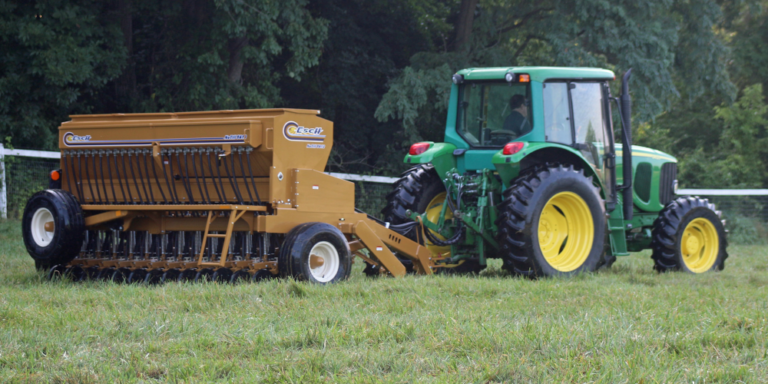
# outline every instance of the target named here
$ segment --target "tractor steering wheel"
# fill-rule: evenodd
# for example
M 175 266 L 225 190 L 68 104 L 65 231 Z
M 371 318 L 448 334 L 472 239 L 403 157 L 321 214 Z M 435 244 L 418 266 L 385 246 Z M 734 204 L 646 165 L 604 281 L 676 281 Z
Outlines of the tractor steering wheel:
M 507 130 L 498 130 L 492 131 L 490 133 L 491 144 L 502 145 L 507 143 L 517 138 L 517 136 L 514 132 Z

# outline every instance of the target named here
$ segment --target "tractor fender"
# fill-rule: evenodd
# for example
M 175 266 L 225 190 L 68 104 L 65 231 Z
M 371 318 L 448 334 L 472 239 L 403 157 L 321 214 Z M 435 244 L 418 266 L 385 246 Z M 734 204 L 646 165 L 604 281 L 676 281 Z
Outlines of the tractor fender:
M 444 143 L 427 142 L 431 146 L 424 152 L 417 155 L 413 155 L 407 154 L 404 159 L 405 164 L 432 164 L 437 172 L 441 179 L 444 178 L 446 173 L 457 166 L 456 158 L 454 152 L 457 148 L 454 144 Z
M 498 171 L 503 183 L 507 188 L 515 178 L 519 175 L 521 171 L 533 165 L 548 162 L 557 162 L 571 164 L 575 166 L 580 167 L 584 170 L 586 176 L 591 176 L 596 184 L 600 189 L 601 197 L 605 199 L 603 182 L 592 165 L 584 159 L 583 155 L 578 150 L 566 145 L 548 142 L 525 142 L 523 148 L 516 153 L 511 155 L 504 155 L 502 150 L 498 152 L 492 157 L 492 162 Z

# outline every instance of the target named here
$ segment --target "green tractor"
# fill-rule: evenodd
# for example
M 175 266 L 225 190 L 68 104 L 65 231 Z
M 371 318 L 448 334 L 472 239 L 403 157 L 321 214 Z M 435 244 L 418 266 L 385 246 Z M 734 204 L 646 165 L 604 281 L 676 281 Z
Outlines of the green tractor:
M 571 275 L 610 266 L 620 256 L 650 248 L 655 269 L 661 272 L 675 270 L 697 273 L 723 269 L 727 256 L 724 223 L 714 205 L 702 198 L 676 196 L 677 159 L 663 152 L 631 144 L 629 81 L 631 70 L 623 76 L 620 97 L 612 98 L 609 83 L 615 80 L 614 72 L 597 68 L 507 67 L 464 69 L 453 75 L 444 141 L 414 143 L 404 161 L 413 166 L 395 183 L 382 212 L 386 221 L 394 225 L 420 221 L 425 229 L 408 234 L 415 240 L 423 241 L 438 262 L 437 273 L 476 273 L 486 267 L 488 258 L 501 258 L 504 270 L 530 277 Z M 612 108 L 617 106 L 621 124 L 621 144 L 615 142 Z

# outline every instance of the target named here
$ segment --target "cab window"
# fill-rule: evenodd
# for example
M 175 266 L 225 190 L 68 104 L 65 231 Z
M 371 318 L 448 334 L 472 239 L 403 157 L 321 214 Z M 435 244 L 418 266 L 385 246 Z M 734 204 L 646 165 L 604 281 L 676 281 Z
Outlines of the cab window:
M 605 161 L 606 153 L 613 153 L 610 125 L 606 117 L 609 113 L 607 109 L 607 86 L 600 82 L 563 82 L 545 82 L 543 90 L 543 102 L 545 134 L 546 140 L 570 146 L 580 151 L 587 162 L 591 163 L 601 180 L 611 189 L 612 177 L 605 167 Z
M 467 82 L 460 87 L 459 106 L 457 117 L 457 132 L 472 146 L 499 147 L 531 131 L 533 122 L 530 101 L 530 89 L 527 83 L 519 84 L 503 82 Z
M 603 104 L 602 91 L 599 83 L 574 83 L 571 91 L 571 95 L 573 104 L 574 126 L 577 147 L 588 161 L 600 170 L 603 160 L 604 143 Z

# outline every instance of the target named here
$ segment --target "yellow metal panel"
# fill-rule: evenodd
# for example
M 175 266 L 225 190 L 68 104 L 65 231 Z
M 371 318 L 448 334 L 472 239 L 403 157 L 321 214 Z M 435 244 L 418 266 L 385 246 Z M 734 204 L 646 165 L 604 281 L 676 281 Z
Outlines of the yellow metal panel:
M 350 213 L 354 212 L 354 194 L 355 192 L 354 183 L 333 177 L 318 171 L 305 169 L 295 169 L 293 173 L 295 178 L 294 185 L 294 205 L 299 211 L 320 212 L 339 212 Z
M 382 241 L 371 229 L 364 220 L 360 220 L 355 227 L 355 233 L 382 264 L 393 276 L 398 277 L 404 276 L 406 272 L 405 268 L 397 258 Z
M 337 227 L 345 233 L 350 232 L 345 229 L 347 223 L 355 223 L 361 220 L 367 220 L 367 215 L 358 213 L 334 213 L 312 212 L 305 212 L 290 208 L 280 208 L 275 215 L 267 215 L 257 216 L 257 229 L 259 232 L 278 233 L 286 233 L 299 224 L 310 222 L 321 222 L 330 224 Z
M 256 148 L 260 147 L 262 143 L 262 138 L 263 126 L 261 121 L 250 121 L 250 127 L 245 131 L 247 141 L 251 147 Z
M 110 211 L 86 217 L 84 223 L 85 221 L 85 226 L 91 226 L 96 225 L 114 220 L 123 218 L 127 216 L 133 212 L 122 210 L 117 210 L 115 211 Z
M 265 149 L 270 150 L 274 149 L 274 129 L 272 128 L 266 128 L 264 131 L 264 138 L 263 140 L 265 144 Z

